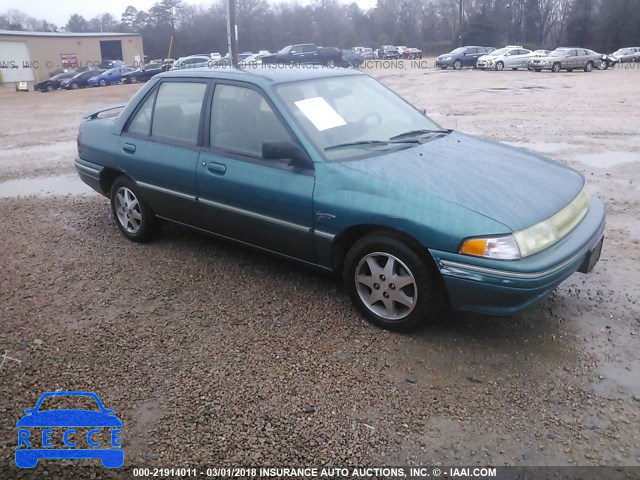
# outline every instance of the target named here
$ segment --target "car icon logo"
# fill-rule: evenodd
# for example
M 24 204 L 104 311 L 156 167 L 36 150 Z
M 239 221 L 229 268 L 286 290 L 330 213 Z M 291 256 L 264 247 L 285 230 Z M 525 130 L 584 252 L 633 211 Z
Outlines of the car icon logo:
M 91 392 L 75 391 L 57 391 L 43 394 L 33 409 L 25 409 L 25 415 L 17 422 L 18 434 L 18 446 L 15 452 L 15 464 L 21 468 L 34 468 L 40 459 L 100 459 L 104 468 L 120 468 L 124 462 L 124 452 L 121 446 L 121 429 L 123 424 L 114 414 L 114 410 L 105 408 L 97 395 Z M 65 397 L 88 397 L 96 402 L 97 410 L 79 409 L 58 409 L 48 410 L 42 408 L 43 402 L 52 397 Z M 86 430 L 86 434 L 78 432 Z

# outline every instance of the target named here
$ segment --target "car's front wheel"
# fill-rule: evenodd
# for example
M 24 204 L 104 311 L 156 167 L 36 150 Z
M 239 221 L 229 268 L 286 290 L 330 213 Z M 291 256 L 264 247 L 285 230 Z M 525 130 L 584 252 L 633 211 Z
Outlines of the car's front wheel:
M 434 274 L 419 254 L 400 238 L 390 234 L 378 233 L 366 236 L 357 242 L 348 252 L 344 262 L 343 277 L 347 290 L 352 301 L 361 313 L 372 323 L 386 329 L 398 331 L 406 331 L 413 330 L 434 317 L 440 306 L 440 293 L 434 278 Z
M 112 186 L 110 196 L 112 213 L 117 224 L 122 233 L 130 240 L 137 242 L 144 242 L 149 240 L 154 230 L 156 219 L 154 214 L 141 197 L 135 184 L 127 176 L 121 176 L 116 179 Z
M 462 62 L 460 60 L 456 60 L 453 66 L 455 70 L 460 70 L 462 67 Z
M 504 68 L 504 63 L 500 61 L 498 62 L 497 62 L 495 66 L 495 70 L 500 71 L 502 71 Z
M 586 72 L 590 72 L 593 71 L 594 65 L 594 63 L 590 61 L 591 62 L 588 62 L 584 68 L 585 73 Z

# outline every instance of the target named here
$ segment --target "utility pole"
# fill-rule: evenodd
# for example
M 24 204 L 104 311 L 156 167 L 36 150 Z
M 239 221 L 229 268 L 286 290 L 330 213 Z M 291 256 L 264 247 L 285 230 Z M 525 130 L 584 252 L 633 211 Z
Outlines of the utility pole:
M 236 7 L 235 0 L 225 0 L 227 17 L 227 29 L 228 49 L 229 57 L 234 67 L 238 67 L 238 60 L 237 43 L 238 39 L 236 17 Z
M 462 46 L 463 42 L 463 0 L 459 0 L 459 31 L 458 46 Z

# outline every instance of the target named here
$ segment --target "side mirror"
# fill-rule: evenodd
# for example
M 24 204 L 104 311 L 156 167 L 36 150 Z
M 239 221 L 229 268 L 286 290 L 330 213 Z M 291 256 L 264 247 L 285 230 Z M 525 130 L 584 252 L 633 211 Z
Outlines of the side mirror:
M 313 169 L 313 163 L 304 150 L 296 144 L 286 141 L 281 142 L 263 142 L 262 147 L 262 156 L 264 160 L 290 160 L 290 164 L 302 168 Z

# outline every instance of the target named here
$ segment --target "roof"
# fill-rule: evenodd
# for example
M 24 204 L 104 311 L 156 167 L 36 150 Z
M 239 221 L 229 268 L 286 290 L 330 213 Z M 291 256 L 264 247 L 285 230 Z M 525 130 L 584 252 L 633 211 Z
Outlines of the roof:
M 262 66 L 239 68 L 224 67 L 210 68 L 206 67 L 189 69 L 172 70 L 158 75 L 165 77 L 178 77 L 221 78 L 233 80 L 255 81 L 266 81 L 270 83 L 282 83 L 340 76 L 365 75 L 361 72 L 353 69 L 337 68 L 330 68 L 304 65 L 300 66 L 272 65 L 264 65 Z
M 0 35 L 30 36 L 47 37 L 102 37 L 125 36 L 140 36 L 140 33 L 129 33 L 107 32 L 85 32 L 81 33 L 65 32 L 51 32 L 29 31 L 0 30 Z

